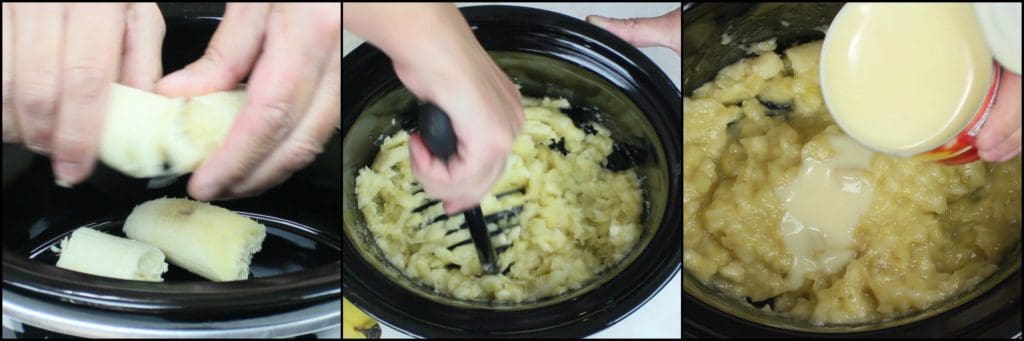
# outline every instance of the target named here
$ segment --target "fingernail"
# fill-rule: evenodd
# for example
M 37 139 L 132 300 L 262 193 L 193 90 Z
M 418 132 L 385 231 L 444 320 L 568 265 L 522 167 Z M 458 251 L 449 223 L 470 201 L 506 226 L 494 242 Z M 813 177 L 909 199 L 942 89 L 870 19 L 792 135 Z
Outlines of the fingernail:
M 55 170 L 56 176 L 55 183 L 59 186 L 67 188 L 71 188 L 71 185 L 77 182 L 81 176 L 82 168 L 80 164 L 66 161 L 61 161 L 56 164 Z
M 593 15 L 587 17 L 587 22 L 588 22 L 603 29 L 607 29 L 607 23 L 608 23 L 606 19 L 600 16 Z

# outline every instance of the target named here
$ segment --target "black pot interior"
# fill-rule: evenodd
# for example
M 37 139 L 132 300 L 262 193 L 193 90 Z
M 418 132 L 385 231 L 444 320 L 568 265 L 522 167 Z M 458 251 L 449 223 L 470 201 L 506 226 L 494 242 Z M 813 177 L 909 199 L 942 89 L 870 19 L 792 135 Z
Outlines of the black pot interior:
M 172 265 L 163 283 L 136 282 L 94 276 L 56 268 L 57 257 L 48 248 L 79 227 L 87 226 L 120 236 L 123 222 L 134 206 L 159 197 L 186 197 L 187 175 L 168 181 L 169 185 L 153 189 L 149 180 L 128 178 L 98 163 L 95 173 L 84 183 L 71 190 L 55 186 L 49 159 L 31 153 L 20 146 L 3 144 L 3 246 L 4 288 L 40 297 L 105 309 L 155 314 L 180 314 L 184 316 L 206 316 L 212 314 L 262 313 L 337 298 L 340 294 L 340 135 L 336 132 L 315 161 L 282 184 L 252 198 L 212 203 L 242 213 L 266 225 L 268 234 L 261 251 L 254 256 L 249 280 L 215 283 Z M 212 7 L 162 6 L 168 27 L 163 49 L 164 73 L 177 70 L 200 57 L 217 24 L 223 9 L 222 5 Z
M 372 162 L 383 138 L 403 129 L 416 129 L 412 113 L 419 101 L 397 80 L 388 57 L 370 45 L 361 46 L 344 58 L 343 141 L 344 223 L 345 295 L 372 314 L 397 323 L 411 333 L 426 336 L 513 335 L 582 336 L 604 327 L 623 307 L 647 300 L 681 266 L 680 177 L 681 124 L 679 120 L 681 96 L 669 80 L 642 54 L 606 32 L 575 19 L 540 10 L 501 6 L 462 7 L 477 38 L 496 62 L 520 87 L 524 97 L 565 97 L 573 107 L 564 111 L 578 126 L 585 122 L 597 122 L 610 130 L 617 145 L 606 166 L 612 170 L 634 168 L 641 177 L 646 204 L 642 219 L 645 230 L 632 254 L 598 280 L 570 294 L 525 304 L 509 305 L 459 301 L 439 294 L 406 278 L 383 258 L 369 235 L 355 199 L 354 182 L 359 170 Z M 557 324 L 575 319 L 589 321 L 569 328 Z

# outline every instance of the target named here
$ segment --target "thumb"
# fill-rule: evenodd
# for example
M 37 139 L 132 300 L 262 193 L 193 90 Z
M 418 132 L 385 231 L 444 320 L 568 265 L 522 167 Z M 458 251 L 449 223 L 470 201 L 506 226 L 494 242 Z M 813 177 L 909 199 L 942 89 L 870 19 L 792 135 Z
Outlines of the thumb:
M 679 8 L 659 17 L 623 19 L 613 19 L 595 15 L 587 16 L 586 21 L 612 33 L 636 47 L 650 47 L 659 46 L 671 48 L 679 54 L 678 39 L 681 14 Z

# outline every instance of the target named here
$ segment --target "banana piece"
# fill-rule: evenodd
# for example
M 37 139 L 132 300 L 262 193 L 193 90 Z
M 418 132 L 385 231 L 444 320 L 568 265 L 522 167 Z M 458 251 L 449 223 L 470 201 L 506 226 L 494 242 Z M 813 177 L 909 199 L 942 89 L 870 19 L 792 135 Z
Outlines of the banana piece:
M 266 228 L 257 222 L 226 209 L 208 204 L 184 199 L 163 198 L 149 201 L 135 207 L 124 223 L 124 232 L 129 238 L 152 244 L 164 252 L 171 263 L 213 281 L 247 280 L 252 255 L 260 250 L 266 235 Z
M 378 322 L 350 302 L 350 301 L 343 297 L 343 338 L 379 338 L 380 332 Z
M 222 143 L 234 120 L 245 104 L 246 90 L 223 91 L 189 99 L 170 98 L 117 84 L 112 84 L 109 110 L 106 116 L 100 144 L 99 157 L 105 164 L 127 175 L 142 178 L 184 174 L 192 171 Z
M 168 128 L 163 140 L 166 154 L 173 173 L 182 174 L 193 171 L 208 156 L 223 143 L 237 115 L 244 105 L 246 98 L 246 91 L 226 91 L 191 98 L 184 106 L 182 111 Z
M 70 239 L 62 247 L 59 260 L 55 266 L 67 269 L 107 277 L 134 280 L 162 282 L 162 274 L 168 270 L 164 253 L 154 246 L 133 240 L 110 235 L 88 228 L 80 228 L 73 232 Z
M 182 111 L 185 101 L 181 99 L 171 99 L 144 91 L 113 83 L 110 94 L 110 108 L 106 117 L 100 143 L 99 157 L 105 164 L 127 175 L 138 177 L 153 177 L 165 174 L 163 143 L 166 127 L 171 125 L 178 113 Z

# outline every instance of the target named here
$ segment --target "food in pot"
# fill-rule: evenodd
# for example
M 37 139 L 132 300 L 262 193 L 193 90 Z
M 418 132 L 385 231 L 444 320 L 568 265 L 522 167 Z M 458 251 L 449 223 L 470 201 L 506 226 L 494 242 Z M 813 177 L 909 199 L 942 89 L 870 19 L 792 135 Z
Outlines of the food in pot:
M 110 167 L 132 177 L 150 177 L 185 174 L 192 171 L 223 142 L 236 116 L 245 104 L 246 94 L 245 90 L 224 91 L 187 99 L 170 98 L 113 83 L 110 94 L 110 108 L 105 118 L 99 150 L 99 158 Z
M 164 252 L 171 263 L 210 280 L 219 281 L 244 280 L 248 278 L 251 259 L 253 255 L 260 250 L 266 235 L 266 228 L 259 223 L 227 209 L 208 204 L 184 199 L 164 198 L 149 201 L 135 207 L 125 222 L 124 231 L 129 238 L 154 245 Z
M 597 124 L 589 124 L 587 131 L 575 126 L 570 118 L 559 111 L 570 106 L 566 100 L 545 100 L 524 99 L 526 118 L 524 132 L 516 139 L 503 176 L 480 204 L 486 217 L 521 206 L 522 210 L 506 221 L 487 224 L 494 244 L 499 251 L 500 275 L 483 275 L 473 244 L 462 214 L 438 221 L 434 218 L 445 215 L 440 204 L 416 210 L 430 200 L 418 187 L 411 174 L 406 132 L 400 131 L 385 139 L 372 165 L 360 170 L 356 183 L 357 202 L 375 243 L 394 267 L 438 292 L 460 299 L 497 302 L 522 302 L 561 294 L 580 287 L 597 274 L 620 261 L 635 245 L 642 231 L 640 220 L 642 201 L 639 180 L 634 170 L 612 171 L 602 166 L 614 147 L 609 130 Z
M 72 233 L 69 240 L 63 240 L 59 251 L 60 255 L 56 266 L 66 269 L 100 276 L 131 280 L 162 282 L 162 274 L 168 270 L 164 253 L 154 246 L 142 242 L 110 235 L 88 228 L 79 228 Z
M 736 297 L 766 304 L 764 308 L 791 318 L 820 325 L 871 322 L 917 312 L 969 290 L 995 272 L 1008 253 L 1019 245 L 1021 233 L 1021 158 L 997 164 L 980 162 L 954 166 L 877 154 L 855 144 L 835 124 L 823 103 L 818 81 L 820 41 L 789 48 L 781 55 L 770 51 L 723 68 L 715 78 L 684 98 L 684 265 L 687 271 L 706 285 Z

